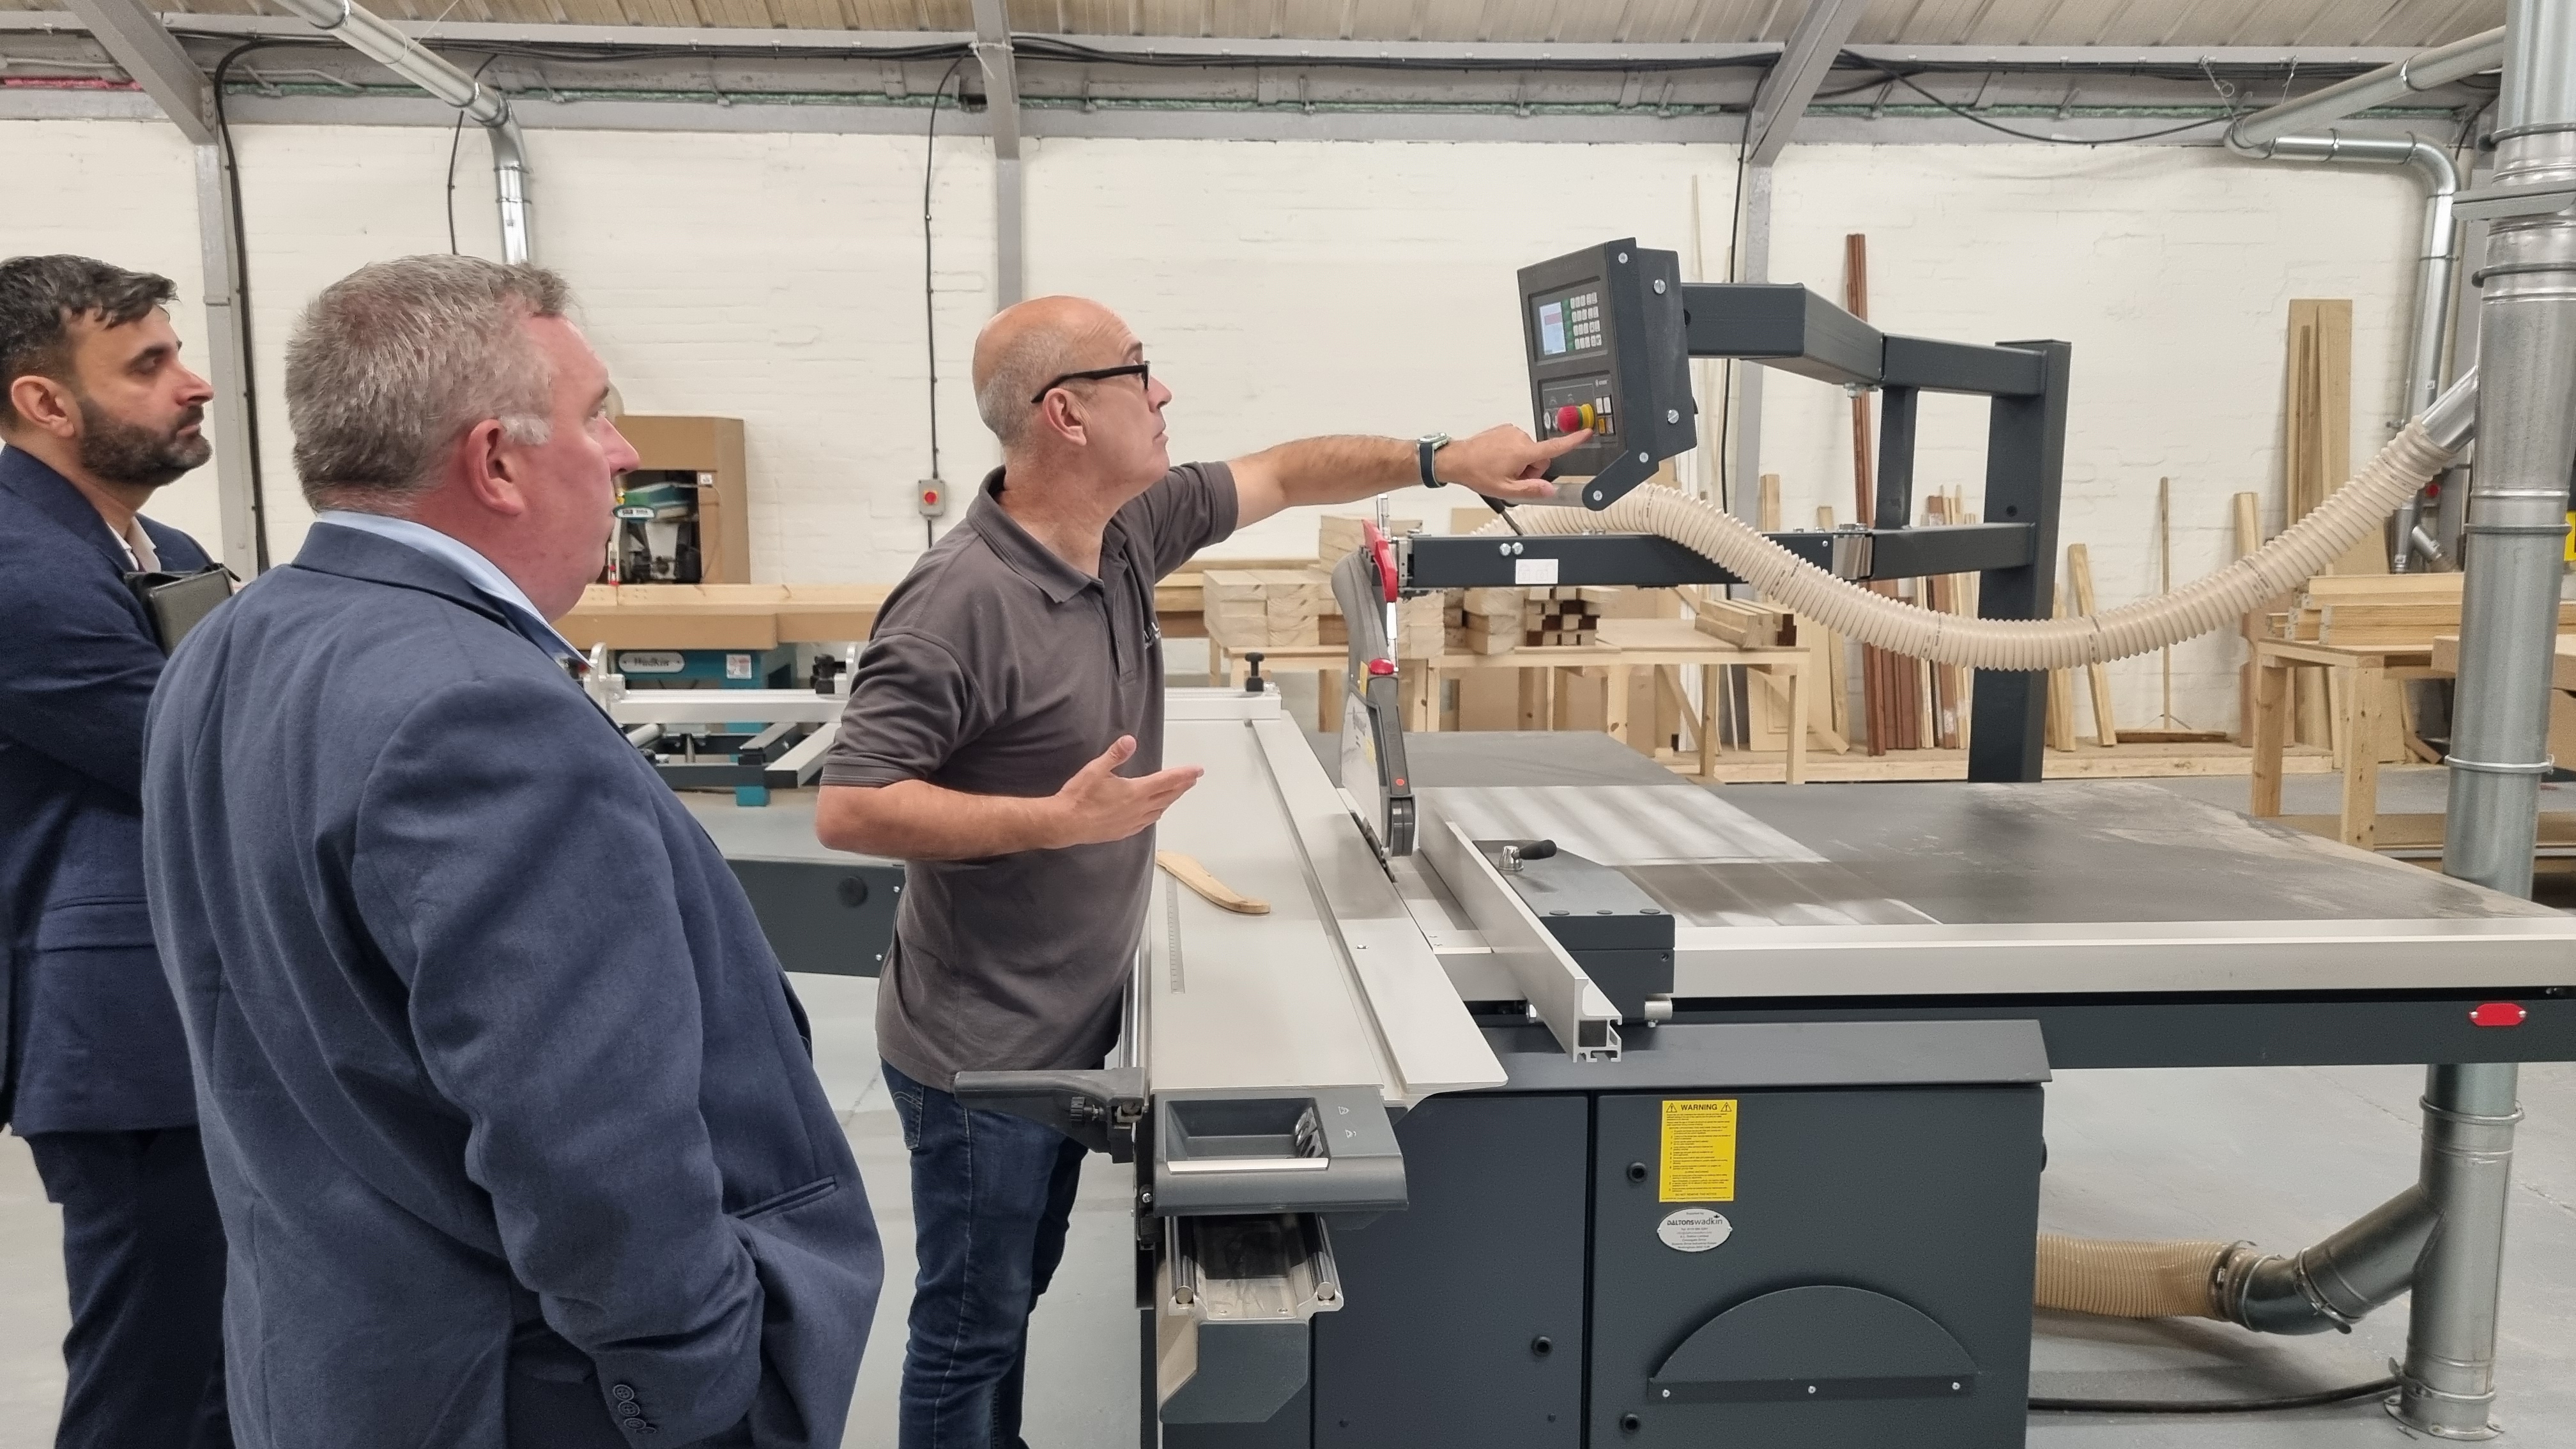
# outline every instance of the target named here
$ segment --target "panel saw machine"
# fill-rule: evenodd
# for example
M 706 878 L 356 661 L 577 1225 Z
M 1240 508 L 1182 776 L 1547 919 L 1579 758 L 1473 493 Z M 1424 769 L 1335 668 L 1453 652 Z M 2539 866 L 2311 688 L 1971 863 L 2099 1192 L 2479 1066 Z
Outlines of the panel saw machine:
M 2115 1066 L 2563 1060 L 2576 1056 L 2576 919 L 2139 783 L 2037 782 L 2043 690 L 2036 675 L 1979 675 L 1970 783 L 1695 787 L 1600 735 L 1403 735 L 1386 604 L 1407 590 L 1512 584 L 1729 583 L 1725 570 L 1660 536 L 1495 534 L 1368 541 L 1335 575 L 1353 641 L 1349 698 L 1333 770 L 1266 690 L 1173 692 L 1166 755 L 1206 767 L 1157 837 L 1271 911 L 1238 914 L 1158 873 L 1117 1058 L 1095 1071 L 963 1073 L 959 1097 L 1047 1122 L 1133 1168 L 1143 1445 L 1498 1449 L 1733 1444 L 2001 1449 L 2025 1442 L 2044 1083 L 2055 1070 Z M 1979 571 L 1989 618 L 2047 612 L 2070 349 L 2054 341 L 1977 347 L 1884 335 L 1799 287 L 1683 285 L 1673 255 L 1615 241 L 1520 273 L 1533 409 L 1546 432 L 1593 425 L 1560 501 L 1601 508 L 1694 441 L 1686 359 L 1726 355 L 1883 392 L 1892 422 L 1875 527 L 1775 535 L 1782 546 L 1852 579 Z M 1913 395 L 1924 388 L 1992 398 L 1985 526 L 1908 529 Z

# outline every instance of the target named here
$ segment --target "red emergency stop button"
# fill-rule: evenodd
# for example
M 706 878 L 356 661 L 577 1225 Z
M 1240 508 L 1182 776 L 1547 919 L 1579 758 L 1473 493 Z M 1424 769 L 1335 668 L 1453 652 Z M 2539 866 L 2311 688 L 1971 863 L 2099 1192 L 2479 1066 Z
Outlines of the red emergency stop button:
M 1556 411 L 1555 420 L 1556 432 L 1561 435 L 1573 433 L 1585 426 L 1583 415 L 1584 409 L 1576 405 L 1569 404 L 1561 407 Z
M 1392 661 L 1383 658 L 1370 660 L 1367 665 L 1367 673 L 1372 677 L 1382 677 L 1394 675 L 1396 670 Z
M 2523 1024 L 2527 1018 L 2527 1010 L 2517 1002 L 2500 1002 L 2481 1003 L 2470 1014 L 2471 1023 L 2480 1027 L 2513 1027 Z

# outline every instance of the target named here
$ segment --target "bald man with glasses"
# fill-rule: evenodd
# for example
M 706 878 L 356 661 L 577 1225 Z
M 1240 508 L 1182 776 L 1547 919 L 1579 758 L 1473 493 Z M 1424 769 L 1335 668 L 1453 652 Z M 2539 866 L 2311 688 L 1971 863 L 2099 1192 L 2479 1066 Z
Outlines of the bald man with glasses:
M 1154 581 L 1203 548 L 1288 507 L 1341 503 L 1436 478 L 1506 501 L 1547 496 L 1544 469 L 1585 434 L 1541 443 L 1507 425 L 1461 439 L 1319 436 L 1221 463 L 1169 464 L 1162 412 L 1174 395 L 1152 376 L 1141 342 L 1114 313 L 1087 299 L 1049 296 L 1005 309 L 982 329 L 972 364 L 979 409 L 1005 453 L 959 526 L 926 553 L 887 601 L 857 669 L 838 738 L 824 768 L 817 834 L 828 847 L 904 859 L 907 884 L 878 996 L 877 1037 L 912 1163 L 918 1267 L 900 1404 L 900 1449 L 1018 1449 L 1027 1318 L 1060 1259 L 1084 1149 L 1071 1139 L 1024 1119 L 963 1107 L 950 1091 L 957 1071 L 1097 1067 L 1112 1044 L 1150 885 L 1153 824 L 1202 772 L 1162 763 L 1163 661 L 1153 604 Z

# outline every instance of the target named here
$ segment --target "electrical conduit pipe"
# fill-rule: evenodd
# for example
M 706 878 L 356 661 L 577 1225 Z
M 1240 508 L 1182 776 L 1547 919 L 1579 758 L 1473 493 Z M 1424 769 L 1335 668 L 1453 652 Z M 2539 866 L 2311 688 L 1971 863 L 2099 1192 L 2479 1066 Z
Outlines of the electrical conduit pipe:
M 2473 432 L 2478 378 L 2466 375 L 2379 451 L 2361 473 L 2257 552 L 2174 592 L 2095 615 L 2043 620 L 1995 620 L 1941 614 L 1875 593 L 1814 567 L 1727 513 L 1667 488 L 1641 486 L 1600 512 L 1568 507 L 1520 507 L 1510 515 L 1529 535 L 1557 535 L 1599 531 L 1652 533 L 1680 543 L 1732 572 L 1766 598 L 1851 639 L 1916 658 L 1986 670 L 2049 671 L 2135 656 L 2235 625 L 2243 614 L 2282 592 L 2298 588 L 2374 529 L 2443 468 Z M 1479 532 L 1490 533 L 1504 526 L 1499 519 Z

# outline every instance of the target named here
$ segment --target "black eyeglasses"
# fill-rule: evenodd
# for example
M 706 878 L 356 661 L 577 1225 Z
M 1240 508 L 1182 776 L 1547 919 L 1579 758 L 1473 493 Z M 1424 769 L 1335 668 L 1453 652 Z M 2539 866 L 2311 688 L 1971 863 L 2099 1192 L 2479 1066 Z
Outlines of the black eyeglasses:
M 1131 375 L 1137 376 L 1146 390 L 1151 391 L 1150 363 L 1141 363 L 1066 373 L 1055 378 L 1043 386 L 1031 398 L 1031 405 L 1041 404 L 1048 393 L 1068 382 L 1087 380 L 1102 380 Z

